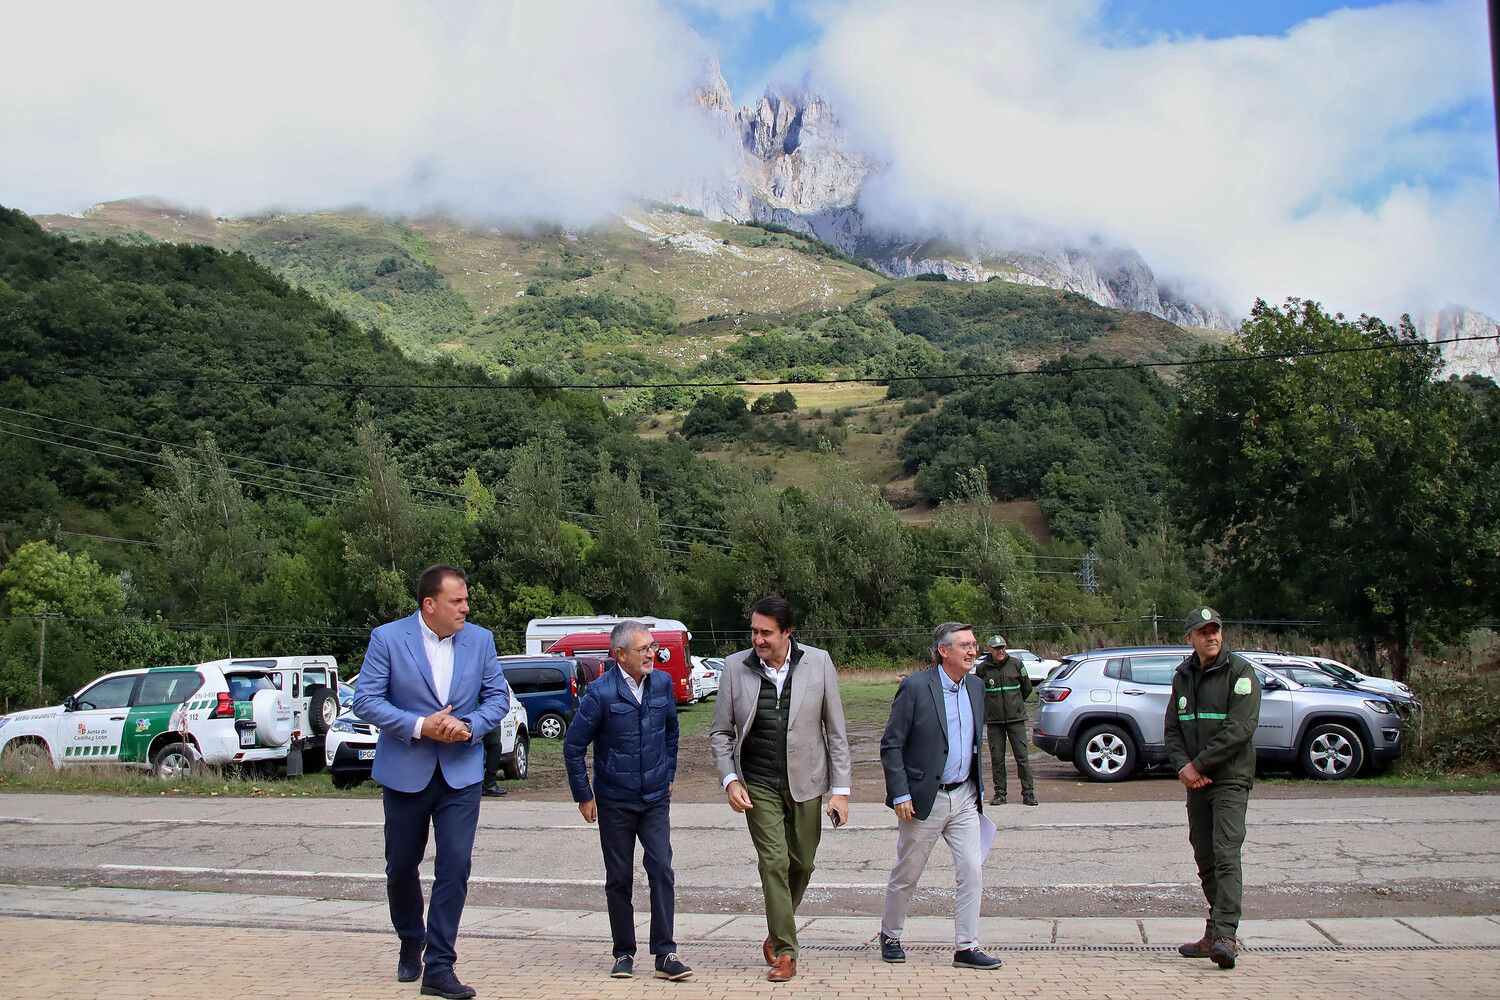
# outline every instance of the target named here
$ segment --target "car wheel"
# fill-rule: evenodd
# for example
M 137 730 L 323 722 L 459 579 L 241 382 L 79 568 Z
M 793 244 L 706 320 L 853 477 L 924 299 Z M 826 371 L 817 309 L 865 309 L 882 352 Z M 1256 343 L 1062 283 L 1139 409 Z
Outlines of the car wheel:
M 186 744 L 178 742 L 165 745 L 152 757 L 151 772 L 155 778 L 166 781 L 175 780 L 187 777 L 191 774 L 194 761 L 192 750 Z
M 529 739 L 523 735 L 517 735 L 513 753 L 510 761 L 504 765 L 504 772 L 507 780 L 524 780 L 528 777 L 529 769 Z
M 324 685 L 313 685 L 307 692 L 309 703 L 308 711 L 310 727 L 315 734 L 327 733 L 340 712 L 336 693 L 330 688 Z
M 48 747 L 37 739 L 18 739 L 7 746 L 0 761 L 6 773 L 29 776 L 49 773 L 54 770 L 54 764 Z
M 537 724 L 537 731 L 545 739 L 559 739 L 563 737 L 568 727 L 566 721 L 561 716 L 554 713 L 542 715 Z
M 330 777 L 333 788 L 340 790 L 345 790 L 355 788 L 364 781 L 364 776 L 358 773 L 338 772 L 331 772 Z
M 1356 776 L 1362 770 L 1366 756 L 1363 741 L 1354 730 L 1344 724 L 1324 723 L 1314 727 L 1305 738 L 1300 756 L 1302 767 L 1308 776 L 1318 780 L 1340 780 Z
M 1100 725 L 1084 733 L 1075 752 L 1074 764 L 1082 775 L 1092 780 L 1104 782 L 1118 782 L 1127 778 L 1135 771 L 1138 755 L 1134 741 L 1127 731 L 1113 725 Z

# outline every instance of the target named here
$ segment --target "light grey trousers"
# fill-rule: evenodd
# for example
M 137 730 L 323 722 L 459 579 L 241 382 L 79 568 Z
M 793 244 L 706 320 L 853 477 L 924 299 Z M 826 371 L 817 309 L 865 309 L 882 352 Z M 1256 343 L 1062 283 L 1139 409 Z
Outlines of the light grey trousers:
M 954 859 L 956 879 L 955 910 L 955 950 L 978 948 L 978 927 L 982 889 L 982 867 L 980 825 L 975 782 L 971 781 L 950 792 L 939 791 L 928 819 L 899 820 L 897 855 L 884 895 L 882 933 L 897 940 L 901 937 L 913 893 L 924 871 L 935 843 L 940 836 L 947 842 Z

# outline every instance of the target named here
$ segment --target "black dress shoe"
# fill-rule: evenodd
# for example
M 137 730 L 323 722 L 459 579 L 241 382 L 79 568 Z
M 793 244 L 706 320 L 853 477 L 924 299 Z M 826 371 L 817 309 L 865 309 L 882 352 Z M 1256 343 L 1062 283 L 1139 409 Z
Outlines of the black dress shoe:
M 656 957 L 654 977 L 676 982 L 685 980 L 693 976 L 693 970 L 680 960 L 675 952 Z
M 1023 804 L 1027 806 L 1037 806 L 1039 803 L 1034 793 L 1025 793 L 1023 796 Z
M 624 979 L 633 978 L 633 957 L 629 955 L 621 955 L 616 957 L 610 974 L 611 978 Z
M 983 970 L 992 970 L 1000 968 L 1003 964 L 1002 960 L 989 956 L 977 949 L 966 949 L 955 952 L 952 963 L 954 967 L 967 968 Z
M 424 976 L 420 993 L 424 995 L 442 997 L 450 1000 L 468 1000 L 476 995 L 475 990 L 459 981 L 451 969 L 446 969 Z
M 397 970 L 397 980 L 404 983 L 416 981 L 421 976 L 423 943 L 419 941 L 408 942 L 402 941 Z
M 882 932 L 879 939 L 880 943 L 881 957 L 884 962 L 895 964 L 905 963 L 906 959 L 906 954 L 898 938 L 889 937 Z
M 487 797 L 504 797 L 508 791 L 497 783 L 492 782 L 486 783 L 482 789 L 482 796 Z

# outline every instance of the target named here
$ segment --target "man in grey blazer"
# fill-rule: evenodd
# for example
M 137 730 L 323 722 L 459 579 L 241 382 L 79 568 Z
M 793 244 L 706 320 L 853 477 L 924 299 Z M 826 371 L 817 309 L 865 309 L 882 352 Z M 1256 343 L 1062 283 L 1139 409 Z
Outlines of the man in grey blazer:
M 983 683 L 970 672 L 979 648 L 971 625 L 947 621 L 935 629 L 932 642 L 933 667 L 909 675 L 899 686 L 881 743 L 881 758 L 887 789 L 886 804 L 895 810 L 899 823 L 897 855 L 885 892 L 880 942 L 883 961 L 897 963 L 906 961 L 900 940 L 912 896 L 939 836 L 947 841 L 956 870 L 954 967 L 995 970 L 1003 963 L 979 950 L 978 927 L 982 887 L 981 811 L 983 796 L 980 750 L 984 721 Z
M 827 652 L 792 640 L 794 622 L 791 607 L 782 597 L 772 595 L 757 602 L 750 610 L 752 648 L 728 656 L 721 679 L 710 742 L 731 809 L 746 815 L 750 836 L 756 849 L 769 933 L 762 946 L 770 982 L 786 982 L 795 976 L 797 955 L 796 912 L 811 877 L 822 828 L 821 801 L 830 792 L 829 813 L 836 828 L 847 822 L 851 781 L 850 758 L 836 670 Z

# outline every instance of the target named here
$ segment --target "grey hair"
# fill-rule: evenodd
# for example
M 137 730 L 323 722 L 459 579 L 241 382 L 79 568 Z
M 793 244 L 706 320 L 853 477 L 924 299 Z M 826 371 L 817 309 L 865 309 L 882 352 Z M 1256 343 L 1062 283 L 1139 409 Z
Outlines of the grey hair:
M 651 633 L 649 628 L 644 623 L 634 620 L 626 620 L 615 625 L 610 634 L 610 650 L 611 654 L 620 649 L 628 648 L 626 644 L 632 634 L 643 634 L 649 637 Z
M 931 649 L 933 663 L 941 662 L 939 652 L 942 648 L 952 645 L 954 636 L 961 631 L 972 631 L 972 626 L 965 623 L 950 621 L 939 625 L 934 629 Z

